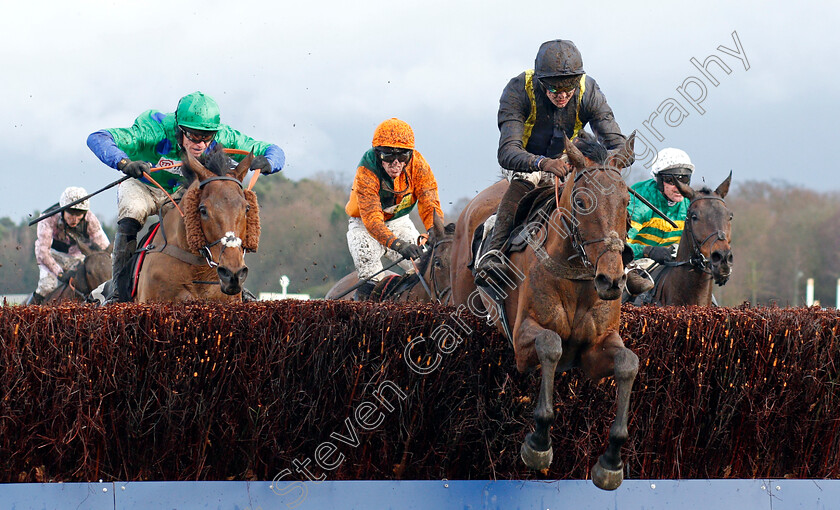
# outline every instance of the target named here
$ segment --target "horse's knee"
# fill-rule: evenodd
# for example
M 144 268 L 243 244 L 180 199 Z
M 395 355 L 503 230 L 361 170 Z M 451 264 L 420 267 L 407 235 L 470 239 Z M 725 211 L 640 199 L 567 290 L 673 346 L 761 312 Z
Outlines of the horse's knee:
M 638 356 L 631 350 L 625 347 L 616 352 L 614 363 L 615 378 L 621 380 L 633 380 L 638 372 L 639 362 Z
M 549 363 L 556 364 L 562 355 L 563 350 L 561 337 L 553 331 L 547 330 L 543 330 L 536 335 L 535 340 L 535 344 L 536 352 L 541 363 Z

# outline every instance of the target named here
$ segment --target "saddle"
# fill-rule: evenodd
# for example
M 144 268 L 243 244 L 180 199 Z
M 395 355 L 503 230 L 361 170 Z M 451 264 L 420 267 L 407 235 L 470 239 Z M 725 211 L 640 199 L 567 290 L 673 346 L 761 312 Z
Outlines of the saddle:
M 556 208 L 554 184 L 537 187 L 526 194 L 520 201 L 517 207 L 514 218 L 514 228 L 500 251 L 506 255 L 524 250 L 527 245 L 527 237 L 523 227 L 537 221 L 541 226 Z M 495 223 L 495 213 L 479 226 L 474 233 L 471 248 L 472 257 L 467 267 L 475 274 L 474 263 L 485 254 L 485 241 L 492 233 Z M 562 184 L 559 192 L 562 192 Z

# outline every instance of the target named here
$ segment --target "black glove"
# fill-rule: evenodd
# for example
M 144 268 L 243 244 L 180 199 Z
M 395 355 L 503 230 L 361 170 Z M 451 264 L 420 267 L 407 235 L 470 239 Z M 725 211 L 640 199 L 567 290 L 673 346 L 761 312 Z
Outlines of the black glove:
M 151 164 L 145 161 L 133 161 L 126 158 L 118 162 L 118 169 L 127 175 L 137 179 L 143 177 L 143 173 L 148 171 L 152 168 Z
M 417 259 L 422 255 L 423 251 L 420 246 L 397 239 L 390 247 L 401 255 L 406 259 Z
M 58 281 L 59 281 L 65 284 L 68 284 L 74 274 L 70 271 L 66 271 L 61 273 L 57 276 Z
M 272 166 L 268 159 L 264 156 L 258 156 L 251 162 L 250 170 L 254 170 L 259 169 L 260 172 L 265 175 L 270 174 L 272 170 Z
M 646 246 L 643 250 L 643 255 L 646 257 L 651 259 L 660 264 L 664 264 L 673 261 L 675 257 L 673 247 L 671 246 Z
M 558 158 L 546 158 L 541 160 L 539 166 L 542 171 L 548 172 L 558 176 L 559 178 L 563 179 L 570 172 L 570 166 L 564 161 Z

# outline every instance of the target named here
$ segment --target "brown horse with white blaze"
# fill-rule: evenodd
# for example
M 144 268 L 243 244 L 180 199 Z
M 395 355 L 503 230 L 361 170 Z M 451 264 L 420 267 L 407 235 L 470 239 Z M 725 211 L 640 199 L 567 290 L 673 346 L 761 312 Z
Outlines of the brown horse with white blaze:
M 256 195 L 251 191 L 243 188 L 242 182 L 253 160 L 253 154 L 249 155 L 231 171 L 228 158 L 221 147 L 208 156 L 206 167 L 184 150 L 183 173 L 190 184 L 180 203 L 185 216 L 174 213 L 172 207 L 167 211 L 152 243 L 156 248 L 148 252 L 139 276 L 135 300 L 139 302 L 199 300 L 240 301 L 243 282 L 247 279 L 248 269 L 244 261 L 244 251 L 256 251 L 260 236 L 259 211 Z
M 587 160 L 570 141 L 566 140 L 566 153 L 573 168 L 557 200 L 557 207 L 547 223 L 533 228 L 527 248 L 505 260 L 514 276 L 502 293 L 505 315 L 510 318 L 515 359 L 518 371 L 541 367 L 541 383 L 535 413 L 535 430 L 527 435 L 521 447 L 521 458 L 531 469 L 540 470 L 548 468 L 553 458 L 550 430 L 554 420 L 554 390 L 555 372 L 580 367 L 590 379 L 597 380 L 613 375 L 617 384 L 616 415 L 609 434 L 609 445 L 592 469 L 592 481 L 602 489 L 616 489 L 623 479 L 623 464 L 619 450 L 628 437 L 627 423 L 631 388 L 638 369 L 638 357 L 624 345 L 619 335 L 621 295 L 626 279 L 624 268 L 630 250 L 626 245 L 628 190 L 615 164 L 619 161 L 632 161 L 633 141 L 632 135 L 625 147 L 604 165 L 587 167 Z M 457 223 L 451 266 L 453 304 L 467 306 L 476 314 L 480 305 L 486 310 L 494 310 L 496 306 L 484 291 L 479 291 L 467 266 L 472 258 L 471 243 L 474 231 L 494 212 L 508 184 L 501 180 L 478 195 L 465 209 Z M 505 332 L 500 313 L 493 316 L 498 329 Z

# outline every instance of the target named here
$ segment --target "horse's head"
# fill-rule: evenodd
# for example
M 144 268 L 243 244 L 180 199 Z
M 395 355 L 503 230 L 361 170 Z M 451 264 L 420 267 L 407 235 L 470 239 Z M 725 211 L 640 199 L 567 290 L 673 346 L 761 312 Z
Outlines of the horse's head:
M 253 154 L 248 155 L 235 169 L 230 169 L 229 158 L 218 145 L 216 150 L 207 156 L 206 167 L 188 152 L 184 151 L 184 175 L 191 184 L 182 201 L 185 216 L 184 220 L 188 244 L 193 251 L 202 254 L 216 269 L 223 294 L 234 295 L 241 292 L 243 283 L 247 277 L 248 269 L 244 262 L 244 251 L 256 251 L 260 234 L 258 206 L 256 196 L 252 191 L 243 189 L 242 182 L 253 160 Z
M 435 212 L 433 227 L 430 232 L 427 244 L 427 250 L 421 258 L 419 264 L 419 269 L 422 275 L 427 279 L 434 294 L 433 298 L 439 299 L 443 303 L 447 302 L 451 293 L 450 276 L 450 262 L 455 230 L 455 223 L 444 225 L 443 219 Z
M 628 261 L 625 245 L 627 230 L 627 209 L 629 194 L 620 172 L 623 162 L 632 161 L 634 140 L 633 134 L 619 151 L 608 158 L 601 156 L 597 162 L 585 157 L 577 147 L 567 139 L 566 150 L 573 171 L 567 178 L 559 203 L 559 207 L 569 229 L 571 243 L 584 265 L 594 273 L 594 284 L 599 297 L 604 300 L 614 300 L 620 297 L 626 282 L 624 266 Z
M 689 242 L 682 242 L 679 249 L 678 258 L 682 260 L 691 260 L 692 265 L 711 273 L 717 285 L 724 285 L 730 277 L 734 260 L 730 245 L 731 239 L 731 221 L 734 215 L 727 207 L 724 199 L 729 190 L 732 174 L 728 176 L 714 191 L 707 187 L 696 190 L 676 180 L 677 187 L 682 195 L 691 201 L 687 214 L 684 229 Z

